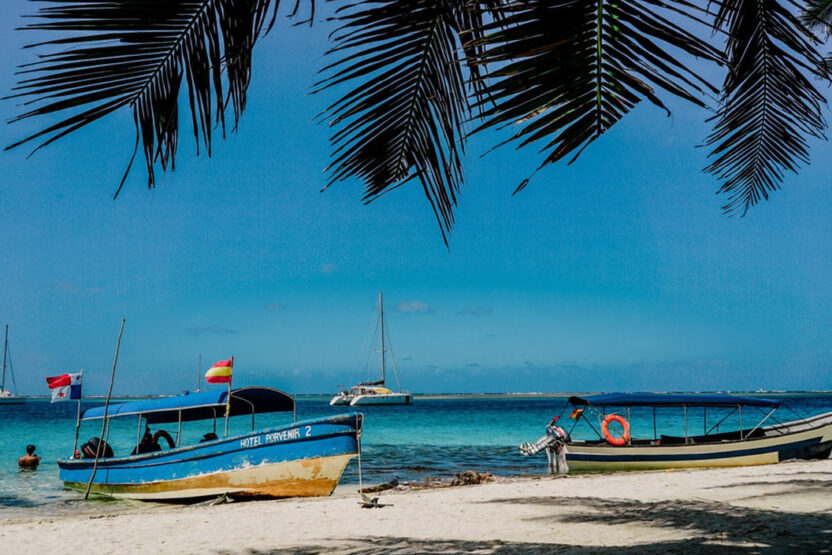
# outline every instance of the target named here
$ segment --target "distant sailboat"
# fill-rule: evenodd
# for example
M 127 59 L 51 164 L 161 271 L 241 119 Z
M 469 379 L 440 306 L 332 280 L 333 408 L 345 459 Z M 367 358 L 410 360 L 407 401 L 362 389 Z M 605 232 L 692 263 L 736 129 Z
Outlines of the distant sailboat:
M 386 353 L 384 320 L 383 301 L 383 294 L 379 291 L 379 318 L 380 338 L 381 380 L 360 383 L 348 390 L 340 392 L 330 401 L 330 405 L 347 405 L 353 406 L 370 405 L 403 405 L 412 403 L 412 397 L 410 393 L 401 391 L 395 392 L 386 387 Z M 393 359 L 393 368 L 398 384 L 398 373 Z
M 5 325 L 5 335 L 3 361 L 2 376 L 2 380 L 0 380 L 0 404 L 6 405 L 9 404 L 21 404 L 25 402 L 25 397 L 13 394 L 5 387 L 6 372 L 7 366 L 12 373 L 12 380 L 13 378 L 13 371 L 11 367 L 11 359 L 8 346 L 8 332 L 9 326 Z

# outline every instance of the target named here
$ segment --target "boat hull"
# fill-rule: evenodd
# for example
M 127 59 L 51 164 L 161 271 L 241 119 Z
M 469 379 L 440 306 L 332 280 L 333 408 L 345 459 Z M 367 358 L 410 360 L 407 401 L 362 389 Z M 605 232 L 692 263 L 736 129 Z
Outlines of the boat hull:
M 333 397 L 330 402 L 330 406 L 343 405 L 349 405 L 352 397 L 340 394 Z
M 408 405 L 412 403 L 411 395 L 407 393 L 393 393 L 389 394 L 355 395 L 349 402 L 350 406 L 385 405 Z
M 135 456 L 100 459 L 90 492 L 114 497 L 147 500 L 183 500 L 203 498 L 226 494 L 236 497 L 272 497 L 325 496 L 332 493 L 349 461 L 358 454 L 358 439 L 361 428 L 362 415 L 354 414 L 301 422 L 289 426 L 265 430 L 186 447 Z M 92 474 L 93 460 L 58 460 L 61 479 L 67 488 L 85 490 Z
M 578 442 L 567 443 L 567 461 L 571 471 L 651 470 L 655 469 L 744 466 L 770 464 L 792 459 L 828 458 L 832 449 L 832 415 L 823 415 L 812 420 L 820 420 L 814 427 L 780 435 L 768 435 L 758 438 L 712 443 L 669 445 L 654 445 L 614 446 L 606 444 L 586 444 Z
M 0 405 L 20 404 L 24 404 L 27 399 L 23 396 L 11 394 L 8 390 L 2 389 L 0 392 Z

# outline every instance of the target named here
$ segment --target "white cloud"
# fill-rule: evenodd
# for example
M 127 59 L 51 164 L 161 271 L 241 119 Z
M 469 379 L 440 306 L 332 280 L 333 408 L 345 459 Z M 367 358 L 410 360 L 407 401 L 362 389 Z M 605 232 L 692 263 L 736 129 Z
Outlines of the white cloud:
M 477 317 L 481 317 L 489 315 L 493 312 L 491 308 L 485 307 L 466 307 L 456 312 L 458 313 L 455 314 L 459 315 Z
M 238 331 L 220 326 L 203 326 L 201 327 L 196 327 L 188 328 L 187 332 L 193 335 L 201 335 L 212 334 L 221 335 L 234 334 Z
M 422 301 L 415 300 L 411 301 L 403 301 L 397 304 L 397 310 L 401 312 L 422 313 L 432 313 L 434 312 L 428 303 Z

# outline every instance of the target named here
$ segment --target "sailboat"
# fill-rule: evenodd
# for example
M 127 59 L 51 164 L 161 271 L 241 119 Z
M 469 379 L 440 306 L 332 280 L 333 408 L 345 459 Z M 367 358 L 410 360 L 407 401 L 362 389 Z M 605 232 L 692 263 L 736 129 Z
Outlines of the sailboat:
M 385 341 L 385 336 L 383 302 L 383 294 L 380 290 L 378 304 L 379 314 L 380 344 L 381 377 L 378 381 L 364 382 L 340 392 L 331 399 L 330 405 L 348 405 L 352 406 L 373 405 L 408 405 L 412 403 L 412 397 L 410 393 L 401 391 L 395 392 L 388 388 L 386 382 L 386 354 L 388 350 Z M 398 384 L 398 375 L 394 359 L 392 359 L 394 372 Z
M 0 382 L 0 405 L 17 404 L 23 404 L 25 401 L 25 397 L 13 394 L 5 388 L 5 383 L 7 364 L 11 371 L 11 360 L 8 347 L 8 323 L 5 327 L 5 337 L 3 358 L 2 379 Z

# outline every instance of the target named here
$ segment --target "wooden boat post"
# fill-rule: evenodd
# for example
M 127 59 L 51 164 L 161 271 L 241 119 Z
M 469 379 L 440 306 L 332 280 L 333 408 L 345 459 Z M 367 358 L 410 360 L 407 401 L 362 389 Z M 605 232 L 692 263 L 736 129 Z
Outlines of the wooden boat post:
M 631 422 L 631 418 L 630 407 L 626 407 L 627 419 L 626 417 L 627 422 Z M 627 439 L 627 444 L 630 445 L 631 445 L 631 439 L 629 436 Z
M 81 400 L 82 394 L 79 394 L 77 405 L 76 419 L 75 436 L 73 451 L 73 455 L 77 449 L 79 436 L 80 426 L 81 404 Z M 81 377 L 81 386 L 83 389 L 83 367 L 80 371 Z
M 140 444 L 142 435 L 141 433 L 142 415 L 140 414 L 138 416 L 137 437 L 136 442 L 137 451 L 135 452 L 138 452 L 138 445 Z
M 654 440 L 658 440 L 657 428 L 656 419 L 656 408 L 655 405 L 652 409 L 653 415 L 654 438 Z
M 102 448 L 102 444 L 104 441 L 105 431 L 108 421 L 107 414 L 113 386 L 115 373 L 122 335 L 126 319 L 123 317 L 117 342 L 117 346 L 114 360 L 108 392 L 104 408 L 104 414 L 102 420 L 102 429 L 98 444 L 96 448 L 96 453 L 92 470 L 85 494 L 84 499 L 88 499 L 89 493 L 96 474 L 98 463 Z
M 231 361 L 231 374 L 229 377 L 229 381 L 227 382 L 228 390 L 226 401 L 225 424 L 224 437 L 228 437 L 228 423 L 230 414 L 231 392 L 231 383 L 233 379 L 234 356 L 232 354 Z
M 739 414 L 739 432 L 740 440 L 744 439 L 743 438 L 743 434 L 742 413 L 742 409 L 741 405 L 738 406 Z

